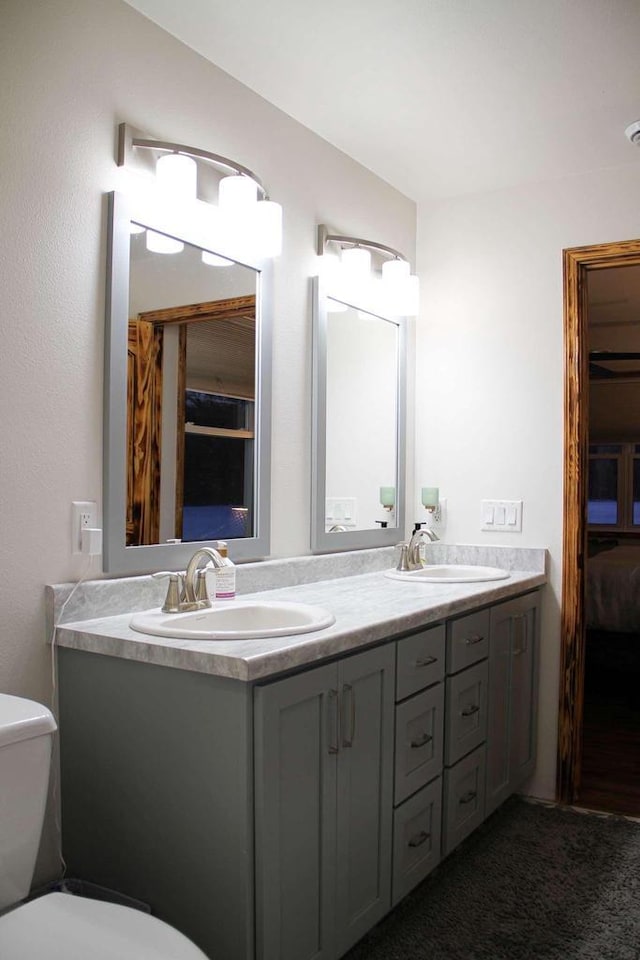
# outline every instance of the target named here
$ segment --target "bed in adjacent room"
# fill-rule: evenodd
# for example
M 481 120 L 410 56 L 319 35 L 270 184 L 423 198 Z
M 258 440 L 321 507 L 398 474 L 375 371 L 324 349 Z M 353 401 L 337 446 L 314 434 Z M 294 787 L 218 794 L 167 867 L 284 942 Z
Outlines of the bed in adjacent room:
M 586 624 L 588 629 L 615 632 L 640 633 L 640 543 L 626 543 L 609 543 L 589 558 L 587 563 L 586 592 Z

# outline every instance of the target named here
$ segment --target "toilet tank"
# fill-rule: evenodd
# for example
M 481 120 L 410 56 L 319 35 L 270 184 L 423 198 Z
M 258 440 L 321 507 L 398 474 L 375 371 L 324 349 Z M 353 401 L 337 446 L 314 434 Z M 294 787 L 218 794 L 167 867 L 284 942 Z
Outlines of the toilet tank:
M 55 719 L 47 708 L 33 701 L 0 693 L 0 911 L 20 901 L 29 893 L 39 844 L 47 795 L 51 753 L 52 735 L 56 728 Z

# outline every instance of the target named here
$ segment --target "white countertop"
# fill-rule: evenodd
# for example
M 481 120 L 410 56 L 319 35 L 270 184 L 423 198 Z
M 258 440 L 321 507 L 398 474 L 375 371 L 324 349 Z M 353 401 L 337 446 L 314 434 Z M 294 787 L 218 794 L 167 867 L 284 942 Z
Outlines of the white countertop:
M 510 570 L 509 579 L 482 583 L 452 584 L 414 583 L 389 579 L 380 571 L 244 594 L 240 599 L 286 600 L 317 605 L 330 610 L 336 618 L 333 625 L 320 631 L 277 638 L 235 641 L 170 639 L 145 635 L 130 629 L 131 613 L 66 623 L 57 628 L 56 639 L 57 646 L 246 681 L 255 681 L 337 655 L 353 652 L 372 643 L 406 633 L 480 607 L 498 602 L 539 587 L 547 582 L 546 574 L 537 570 Z

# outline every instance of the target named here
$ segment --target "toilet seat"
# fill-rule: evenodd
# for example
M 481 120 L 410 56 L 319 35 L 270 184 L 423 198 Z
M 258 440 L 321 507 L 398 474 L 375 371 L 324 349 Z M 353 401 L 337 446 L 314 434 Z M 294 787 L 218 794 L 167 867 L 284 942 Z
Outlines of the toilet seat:
M 0 957 L 4 960 L 208 960 L 204 953 L 183 935 L 166 923 L 136 909 L 63 893 L 51 893 L 29 902 L 0 916 Z

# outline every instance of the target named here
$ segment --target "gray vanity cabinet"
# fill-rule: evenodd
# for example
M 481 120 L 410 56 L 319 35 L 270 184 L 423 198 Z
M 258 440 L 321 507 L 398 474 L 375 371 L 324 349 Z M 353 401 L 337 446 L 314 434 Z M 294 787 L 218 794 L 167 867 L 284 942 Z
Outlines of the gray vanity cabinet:
M 256 688 L 254 696 L 256 826 L 256 939 L 258 960 L 327 960 L 341 956 L 390 909 L 393 777 L 394 644 L 390 644 Z
M 540 626 L 540 594 L 536 592 L 494 606 L 490 612 L 489 699 L 488 718 L 486 792 L 486 816 L 492 812 L 530 777 L 535 767 L 538 685 L 538 657 Z
M 352 946 L 534 771 L 540 602 L 537 591 L 433 625 L 359 653 L 307 667 L 290 676 L 253 683 L 73 649 L 58 649 L 59 678 L 63 848 L 69 874 L 150 903 L 153 912 L 188 935 L 214 960 L 337 960 Z

